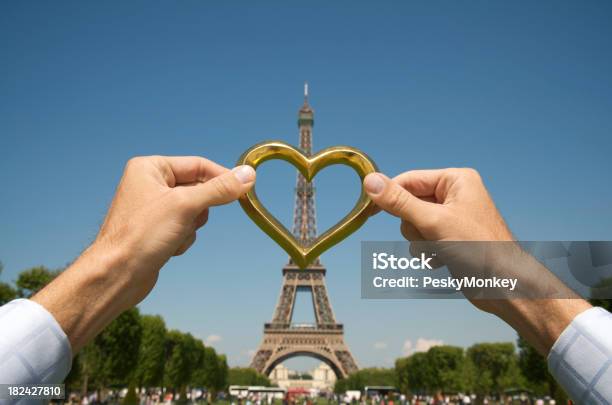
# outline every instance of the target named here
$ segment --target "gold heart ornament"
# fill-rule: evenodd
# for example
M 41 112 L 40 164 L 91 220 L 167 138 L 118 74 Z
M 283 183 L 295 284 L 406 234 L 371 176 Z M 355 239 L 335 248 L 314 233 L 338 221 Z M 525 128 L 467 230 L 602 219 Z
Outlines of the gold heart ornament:
M 238 201 L 246 213 L 259 227 L 283 248 L 300 268 L 305 268 L 321 254 L 347 237 L 361 227 L 366 221 L 370 215 L 373 203 L 362 188 L 359 199 L 351 211 L 335 225 L 306 246 L 297 241 L 290 231 L 282 224 L 260 203 L 254 187 Z M 377 171 L 377 166 L 366 154 L 357 149 L 346 146 L 336 146 L 325 149 L 312 156 L 306 156 L 298 149 L 283 142 L 277 141 L 271 141 L 258 144 L 247 150 L 238 160 L 237 165 L 249 165 L 256 169 L 259 165 L 268 160 L 277 159 L 285 160 L 297 168 L 307 181 L 311 182 L 318 172 L 328 166 L 336 164 L 344 164 L 354 169 L 360 177 L 362 182 L 366 175 Z

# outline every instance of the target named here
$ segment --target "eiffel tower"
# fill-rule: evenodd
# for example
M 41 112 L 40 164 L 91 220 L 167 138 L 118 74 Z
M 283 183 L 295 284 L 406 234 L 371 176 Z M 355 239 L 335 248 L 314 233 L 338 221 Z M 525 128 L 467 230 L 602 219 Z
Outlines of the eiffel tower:
M 344 339 L 343 325 L 336 322 L 328 296 L 325 281 L 326 269 L 317 258 L 307 269 L 300 269 L 291 260 L 282 268 L 283 282 L 272 322 L 264 324 L 264 337 L 249 366 L 268 376 L 277 365 L 290 358 L 300 356 L 308 356 L 321 360 L 330 366 L 338 378 L 344 378 L 359 369 Z M 311 243 L 317 237 L 314 185 L 298 173 L 297 178 L 295 205 L 292 233 L 303 244 Z M 308 84 L 304 85 L 304 103 L 298 113 L 299 146 L 306 155 L 312 154 L 312 128 L 314 124 L 314 112 L 308 102 Z M 308 291 L 312 297 L 315 319 L 315 325 L 293 324 L 292 319 L 297 291 Z

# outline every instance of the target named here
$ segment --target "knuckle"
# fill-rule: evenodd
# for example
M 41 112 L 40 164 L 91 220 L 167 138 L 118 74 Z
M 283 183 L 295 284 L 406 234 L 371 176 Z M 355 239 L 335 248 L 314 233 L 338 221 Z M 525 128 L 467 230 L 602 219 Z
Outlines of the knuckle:
M 464 174 L 463 169 L 461 168 L 452 167 L 445 170 L 445 173 L 446 177 L 455 178 L 462 177 Z
M 179 192 L 175 193 L 174 197 L 174 201 L 179 210 L 184 211 L 189 210 L 192 208 L 193 204 L 193 199 L 186 193 L 181 190 Z
M 142 156 L 137 156 L 130 158 L 127 163 L 127 166 L 132 166 L 140 164 L 146 157 Z
M 447 169 L 446 180 L 451 183 L 457 181 L 461 182 L 463 184 L 475 184 L 482 183 L 482 179 L 479 173 L 475 168 L 453 168 Z
M 407 199 L 402 191 L 399 187 L 394 187 L 390 193 L 388 201 L 391 208 L 393 210 L 396 212 L 404 212 L 407 204 Z
M 125 170 L 127 171 L 140 167 L 147 161 L 147 157 L 143 156 L 137 156 L 129 159 L 126 164 Z
M 472 168 L 464 168 L 463 170 L 466 176 L 470 177 L 471 178 L 480 179 L 480 175 L 478 171 L 476 169 Z

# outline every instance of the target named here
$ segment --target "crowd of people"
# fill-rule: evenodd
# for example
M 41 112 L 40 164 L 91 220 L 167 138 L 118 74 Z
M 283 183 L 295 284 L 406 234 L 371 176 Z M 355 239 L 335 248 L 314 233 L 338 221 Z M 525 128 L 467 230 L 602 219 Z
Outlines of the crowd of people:
M 209 392 L 199 389 L 186 390 L 183 394 L 179 392 L 165 391 L 161 389 L 143 390 L 136 389 L 136 404 L 141 405 L 168 405 L 183 403 L 204 405 L 219 404 L 240 405 L 458 405 L 471 404 L 494 405 L 556 405 L 556 401 L 550 397 L 540 398 L 533 397 L 526 391 L 519 391 L 505 394 L 498 398 L 491 396 L 479 397 L 475 394 L 465 393 L 443 393 L 415 395 L 406 395 L 397 391 L 385 394 L 364 394 L 352 392 L 347 392 L 343 394 L 336 394 L 329 392 L 320 392 L 315 395 L 296 395 L 285 394 L 280 396 L 276 393 L 252 393 L 242 396 L 232 396 L 224 392 L 218 393 L 214 396 Z M 95 391 L 85 396 L 75 392 L 68 395 L 65 401 L 53 401 L 59 403 L 74 405 L 116 404 L 124 404 L 128 388 L 116 390 L 111 390 L 105 393 L 103 398 Z

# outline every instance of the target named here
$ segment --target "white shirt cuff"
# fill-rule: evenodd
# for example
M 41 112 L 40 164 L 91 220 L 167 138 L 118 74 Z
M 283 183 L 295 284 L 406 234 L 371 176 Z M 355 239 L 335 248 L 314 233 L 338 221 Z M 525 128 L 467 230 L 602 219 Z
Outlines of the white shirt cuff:
M 0 307 L 0 384 L 17 384 L 60 383 L 64 380 L 71 368 L 72 360 L 71 346 L 65 333 L 55 319 L 44 307 L 28 299 L 16 299 Z
M 548 357 L 548 363 L 550 372 L 576 403 L 611 404 L 612 398 L 612 314 L 601 308 L 594 307 L 578 315 L 562 333 L 554 344 Z

